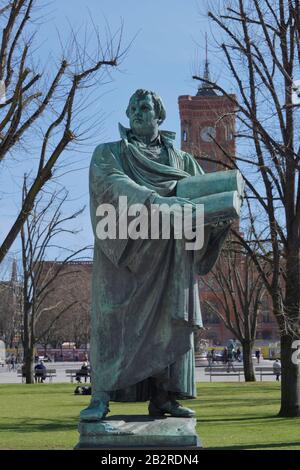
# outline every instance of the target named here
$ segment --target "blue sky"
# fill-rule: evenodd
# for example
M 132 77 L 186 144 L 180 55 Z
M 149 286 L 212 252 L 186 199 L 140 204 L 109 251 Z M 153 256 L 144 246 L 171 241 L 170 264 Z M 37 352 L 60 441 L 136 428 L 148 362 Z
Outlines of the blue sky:
M 84 16 L 88 22 L 89 11 L 94 21 L 100 28 L 107 20 L 113 32 L 119 27 L 121 18 L 124 22 L 124 32 L 123 43 L 125 47 L 136 36 L 118 72 L 113 73 L 114 82 L 106 87 L 107 93 L 100 102 L 104 111 L 108 116 L 104 125 L 104 138 L 109 140 L 118 138 L 117 122 L 121 121 L 126 124 L 127 120 L 125 112 L 129 96 L 138 88 L 149 88 L 161 95 L 167 108 L 167 119 L 163 126 L 172 129 L 179 131 L 179 121 L 177 101 L 179 94 L 194 94 L 198 84 L 191 79 L 194 69 L 195 55 L 202 56 L 201 67 L 204 60 L 204 39 L 205 31 L 209 31 L 207 20 L 200 15 L 199 2 L 195 0 L 184 1 L 180 0 L 153 0 L 149 1 L 133 0 L 66 0 L 54 2 L 53 14 L 56 24 L 60 28 L 69 21 L 75 28 L 80 25 Z
M 167 118 L 162 128 L 179 132 L 178 95 L 195 94 L 197 89 L 197 82 L 192 80 L 192 74 L 199 71 L 199 65 L 203 71 L 205 56 L 205 32 L 211 40 L 211 32 L 205 13 L 205 1 L 161 0 L 142 1 L 137 0 L 55 0 L 45 10 L 49 12 L 42 23 L 39 35 L 43 37 L 43 42 L 37 53 L 43 58 L 59 56 L 58 30 L 63 42 L 71 25 L 76 30 L 82 28 L 84 24 L 89 24 L 91 17 L 96 25 L 103 30 L 106 22 L 110 25 L 112 31 L 116 31 L 122 20 L 124 24 L 123 44 L 124 48 L 135 37 L 128 52 L 119 69 L 112 72 L 112 82 L 101 88 L 101 96 L 95 106 L 91 105 L 86 113 L 90 115 L 104 113 L 105 117 L 99 138 L 96 134 L 85 145 L 86 152 L 79 156 L 71 155 L 72 159 L 80 158 L 80 171 L 67 175 L 60 180 L 60 184 L 64 184 L 70 193 L 71 202 L 65 210 L 69 211 L 85 204 L 87 209 L 75 226 L 83 229 L 74 242 L 75 247 L 94 242 L 90 226 L 88 208 L 88 175 L 87 171 L 93 146 L 97 143 L 118 139 L 118 122 L 127 125 L 125 112 L 129 97 L 138 88 L 146 88 L 157 92 L 163 98 L 167 111 Z M 7 165 L 7 175 L 2 173 L 1 190 L 3 191 L 0 209 L 2 224 L 0 228 L 0 238 L 3 239 L 5 231 L 16 213 L 19 199 L 19 186 L 24 169 L 23 165 Z M 221 73 L 214 50 L 210 48 L 209 59 L 214 77 L 224 83 L 225 78 Z M 18 244 L 14 244 L 12 256 L 18 251 Z

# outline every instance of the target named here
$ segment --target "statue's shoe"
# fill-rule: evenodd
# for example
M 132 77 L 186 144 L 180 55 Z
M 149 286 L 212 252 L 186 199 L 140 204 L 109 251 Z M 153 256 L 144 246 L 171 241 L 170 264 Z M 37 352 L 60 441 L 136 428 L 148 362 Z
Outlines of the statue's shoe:
M 106 402 L 104 402 L 96 400 L 92 400 L 89 406 L 81 411 L 80 414 L 80 420 L 83 421 L 100 421 L 105 418 L 109 411 L 110 411 Z
M 150 401 L 148 409 L 149 411 L 149 415 L 155 417 L 164 416 L 165 414 L 169 414 L 174 417 L 183 417 L 181 418 L 193 417 L 196 415 L 195 411 L 183 406 L 179 403 L 176 401 L 171 400 L 173 401 L 169 401 L 164 404 L 160 406 L 158 406 L 151 401 Z

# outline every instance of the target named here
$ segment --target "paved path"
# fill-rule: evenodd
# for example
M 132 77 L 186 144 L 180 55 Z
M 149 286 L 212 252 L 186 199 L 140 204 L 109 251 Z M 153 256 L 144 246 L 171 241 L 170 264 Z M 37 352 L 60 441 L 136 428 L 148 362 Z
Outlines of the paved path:
M 65 369 L 80 369 L 82 363 L 74 362 L 54 362 L 56 363 L 50 362 L 52 363 L 45 363 L 46 367 L 53 368 L 51 369 L 56 369 L 57 376 L 52 379 L 55 383 L 70 382 L 70 378 L 66 376 Z M 7 367 L 0 367 L 0 384 L 21 383 L 22 381 L 21 377 L 17 377 L 17 371 L 15 370 L 8 371 Z M 49 383 L 49 379 L 46 379 L 45 383 Z
M 49 363 L 49 367 L 56 369 L 57 373 L 57 377 L 52 378 L 54 383 L 70 383 L 70 378 L 66 376 L 65 369 L 80 368 L 81 363 L 75 362 L 57 362 L 55 363 Z M 0 384 L 10 384 L 21 383 L 21 377 L 18 377 L 16 371 L 8 371 L 6 367 L 0 367 Z M 204 375 L 204 368 L 207 364 L 205 362 L 203 367 L 196 367 L 196 382 L 209 382 L 209 376 Z M 213 382 L 238 382 L 238 377 L 234 376 L 224 376 L 220 377 L 213 377 Z M 261 360 L 259 366 L 268 366 L 270 367 L 273 363 L 273 361 Z M 264 376 L 262 381 L 275 381 L 275 376 Z M 245 381 L 242 375 L 241 377 L 241 381 Z M 259 376 L 257 374 L 257 380 L 259 380 Z M 45 383 L 48 383 L 48 379 L 47 379 Z
M 196 382 L 210 382 L 210 375 L 205 375 L 204 368 L 208 366 L 206 362 L 203 367 L 196 367 Z M 238 376 L 230 376 L 228 373 L 228 376 L 221 376 L 219 377 L 213 376 L 212 379 L 213 382 L 238 382 L 239 380 Z M 254 363 L 254 367 L 272 367 L 274 360 L 261 360 L 258 365 L 255 359 Z M 275 376 L 271 375 L 263 376 L 263 381 L 276 381 Z M 244 382 L 244 377 L 242 373 L 239 381 Z M 260 376 L 257 372 L 256 377 L 257 381 L 260 381 Z M 234 365 L 241 366 L 241 363 L 234 362 Z M 217 366 L 223 366 L 220 362 Z

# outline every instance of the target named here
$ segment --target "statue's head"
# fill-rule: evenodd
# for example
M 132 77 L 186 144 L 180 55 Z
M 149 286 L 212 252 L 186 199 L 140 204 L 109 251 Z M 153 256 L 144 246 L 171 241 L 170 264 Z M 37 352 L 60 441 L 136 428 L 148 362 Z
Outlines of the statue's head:
M 130 122 L 130 127 L 135 134 L 139 136 L 146 136 L 151 134 L 155 135 L 158 131 L 158 127 L 164 120 L 166 116 L 166 111 L 161 99 L 158 95 L 151 91 L 139 89 L 131 97 L 126 112 Z

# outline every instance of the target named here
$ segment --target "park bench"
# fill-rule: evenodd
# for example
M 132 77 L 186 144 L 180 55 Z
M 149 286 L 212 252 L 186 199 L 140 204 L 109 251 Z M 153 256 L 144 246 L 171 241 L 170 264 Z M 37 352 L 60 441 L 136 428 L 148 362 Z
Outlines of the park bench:
M 91 382 L 91 380 L 90 371 L 86 371 L 79 369 L 66 369 L 65 372 L 68 378 L 69 376 L 73 384 L 75 378 L 78 376 L 82 379 L 83 377 L 86 384 L 88 377 Z
M 204 368 L 205 374 L 210 376 L 210 382 L 212 382 L 212 377 L 215 376 L 225 376 L 229 377 L 233 376 L 237 376 L 240 383 L 241 378 L 241 374 L 244 372 L 243 367 L 240 366 L 230 365 L 230 367 L 224 366 L 223 367 L 213 366 Z
M 52 382 L 53 377 L 56 377 L 56 369 L 52 369 L 48 368 L 44 371 L 45 370 L 35 370 L 34 373 L 35 381 L 37 382 L 40 377 L 44 376 L 49 379 L 49 382 Z M 26 373 L 22 372 L 22 369 L 18 369 L 17 372 L 17 376 L 22 378 L 22 382 L 25 382 L 25 374 Z
M 274 373 L 273 367 L 267 366 L 268 367 L 264 366 L 266 367 L 257 367 L 255 368 L 255 372 L 260 374 L 260 381 L 262 381 L 264 375 L 269 376 L 277 376 Z
M 195 354 L 195 366 L 198 367 L 202 366 L 206 361 L 206 357 L 201 354 L 197 352 Z

